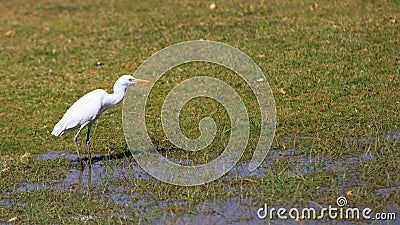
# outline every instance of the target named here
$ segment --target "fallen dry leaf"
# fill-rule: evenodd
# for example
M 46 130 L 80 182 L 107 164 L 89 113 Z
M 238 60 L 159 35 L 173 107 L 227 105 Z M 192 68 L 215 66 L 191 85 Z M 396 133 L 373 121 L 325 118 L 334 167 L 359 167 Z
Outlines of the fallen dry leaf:
M 349 196 L 353 195 L 352 190 L 349 190 L 344 193 L 348 196 Z
M 157 140 L 161 141 L 166 141 L 170 140 L 166 137 L 162 137 Z
M 281 88 L 278 89 L 278 90 L 281 94 L 286 95 L 287 92 Z
M 211 3 L 209 6 L 210 9 L 213 10 L 217 8 L 215 7 L 217 7 L 215 3 Z
M 10 161 L 15 160 L 15 158 L 5 155 L 6 156 L 2 156 L 2 159 L 6 161 Z
M 68 73 L 64 75 L 66 76 L 66 77 L 71 80 L 74 79 L 74 75 L 69 73 Z
M 11 218 L 6 222 L 13 222 L 17 220 L 17 216 Z
M 20 161 L 25 160 L 23 159 L 28 158 L 32 155 L 28 152 L 26 153 L 20 157 Z
M 4 34 L 7 36 L 11 36 L 13 33 L 13 31 L 11 30 L 8 31 Z
M 5 172 L 9 171 L 9 167 L 6 167 L 2 169 L 1 172 Z

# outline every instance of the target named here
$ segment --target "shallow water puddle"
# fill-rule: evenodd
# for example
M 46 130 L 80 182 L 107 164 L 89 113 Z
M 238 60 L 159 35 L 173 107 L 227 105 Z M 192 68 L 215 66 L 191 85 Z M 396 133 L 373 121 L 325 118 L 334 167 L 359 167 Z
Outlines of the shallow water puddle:
M 234 168 L 220 179 L 233 179 L 249 177 L 259 178 L 267 175 L 272 171 L 271 162 L 278 157 L 291 157 L 292 166 L 290 172 L 296 175 L 299 175 L 321 171 L 321 172 L 331 170 L 338 172 L 343 171 L 348 171 L 355 168 L 352 166 L 359 161 L 365 162 L 373 160 L 373 156 L 364 154 L 351 156 L 344 159 L 333 160 L 325 156 L 312 156 L 306 157 L 302 155 L 293 156 L 293 154 L 301 150 L 294 148 L 284 152 L 271 151 L 262 165 L 257 170 L 250 172 L 248 169 L 248 162 L 240 162 L 236 164 Z M 92 162 L 91 176 L 91 180 L 90 184 L 94 186 L 105 180 L 145 179 L 149 179 L 149 175 L 133 161 L 129 162 L 125 161 L 117 165 L 111 166 L 103 161 Z M 35 184 L 23 183 L 19 185 L 18 192 L 31 191 L 41 189 L 65 189 L 70 190 L 75 189 L 81 175 L 81 185 L 87 185 L 89 180 L 89 171 L 87 167 L 82 173 L 77 165 L 76 168 L 71 168 L 62 172 L 64 177 L 59 180 L 55 180 L 50 182 Z M 45 160 L 57 158 L 63 158 L 71 160 L 77 164 L 78 160 L 78 156 L 64 151 L 49 150 L 48 152 L 37 156 L 36 160 Z M 94 157 L 103 157 L 98 155 Z
M 123 182 L 135 180 L 149 180 L 149 176 L 133 159 L 125 158 L 130 154 L 124 153 L 118 156 L 93 155 L 91 171 L 86 167 L 84 171 L 80 171 L 77 155 L 64 151 L 50 150 L 43 154 L 37 155 L 36 160 L 49 160 L 57 158 L 61 158 L 71 161 L 74 166 L 60 171 L 60 179 L 35 183 L 22 183 L 17 186 L 17 192 L 30 192 L 42 189 L 57 189 L 75 191 L 80 186 L 88 186 L 89 178 L 91 190 L 96 190 L 93 197 L 106 201 L 111 201 L 111 205 L 123 206 L 128 209 L 134 209 L 137 213 L 146 215 L 149 209 L 161 209 L 172 204 L 185 206 L 185 203 L 179 201 L 155 203 L 147 200 L 152 196 L 145 193 L 132 192 L 135 188 L 133 182 Z M 341 185 L 338 191 L 343 193 L 348 189 L 347 185 L 352 185 L 356 182 L 361 183 L 355 176 L 357 164 L 376 160 L 375 156 L 370 154 L 361 154 L 339 159 L 333 159 L 326 156 L 311 154 L 310 149 L 302 149 L 293 148 L 283 151 L 270 150 L 264 162 L 257 170 L 250 172 L 248 168 L 248 162 L 240 162 L 233 169 L 220 179 L 258 178 L 272 175 L 277 172 L 273 164 L 277 159 L 288 158 L 287 172 L 291 173 L 296 176 L 318 172 L 332 171 L 337 174 L 345 173 L 354 175 L 343 177 L 337 176 Z M 279 224 L 280 220 L 261 220 L 255 215 L 260 206 L 248 206 L 249 199 L 236 197 L 227 197 L 229 198 L 211 200 L 193 206 L 189 212 L 181 213 L 170 212 L 148 218 L 144 223 L 157 224 L 161 223 L 167 224 Z M 400 131 L 393 131 L 375 138 L 360 138 L 359 142 L 374 141 L 378 138 L 400 139 Z M 400 186 L 394 187 L 377 189 L 376 193 L 386 196 L 390 191 L 400 191 Z M 132 210 L 118 212 L 115 216 L 122 218 L 128 218 L 135 217 Z M 15 205 L 26 207 L 28 203 L 18 203 L 2 200 L 0 205 Z M 120 186 L 106 185 L 111 181 L 117 181 Z M 394 210 L 399 208 L 399 204 L 393 204 L 388 206 Z M 285 221 L 286 224 L 294 224 L 299 221 Z M 287 139 L 300 138 L 309 138 L 307 137 L 287 137 Z M 78 190 L 86 193 L 88 189 L 83 188 Z M 99 191 L 98 185 L 106 189 Z M 118 163 L 113 159 L 119 159 Z
M 349 157 L 338 159 L 333 159 L 326 156 L 304 153 L 309 152 L 309 148 L 301 150 L 296 148 L 292 148 L 281 152 L 281 151 L 270 150 L 263 164 L 257 170 L 250 172 L 248 169 L 248 162 L 240 162 L 229 172 L 222 179 L 228 179 L 248 177 L 260 178 L 266 175 L 272 171 L 271 164 L 276 158 L 290 158 L 291 166 L 290 172 L 296 175 L 300 175 L 320 171 L 333 171 L 337 172 L 355 170 L 354 165 L 360 162 L 367 162 L 371 160 L 375 160 L 374 155 L 368 154 L 363 154 L 353 155 Z M 131 179 L 148 179 L 149 175 L 140 167 L 136 164 L 134 160 L 130 161 L 125 161 L 117 165 L 110 166 L 106 161 L 117 159 L 123 159 L 131 153 L 124 152 L 119 155 L 105 156 L 97 154 L 92 156 L 91 184 L 96 185 L 104 179 L 118 180 Z M 18 191 L 30 191 L 35 189 L 52 188 L 56 189 L 60 188 L 71 189 L 78 183 L 80 175 L 80 171 L 78 167 L 66 170 L 63 174 L 66 177 L 57 181 L 53 181 L 54 185 L 26 184 L 21 184 Z M 72 154 L 66 151 L 48 150 L 47 152 L 36 156 L 36 160 L 48 160 L 56 158 L 62 158 L 78 163 L 78 158 L 76 154 Z M 385 134 L 375 137 L 362 138 L 358 141 L 373 141 L 378 138 L 400 139 L 400 131 L 390 131 Z M 87 185 L 88 177 L 88 170 L 84 169 L 82 176 L 82 185 Z M 314 139 L 317 137 L 309 137 L 297 136 L 295 137 L 284 137 L 285 140 L 294 139 Z M 177 160 L 172 160 L 176 163 L 183 164 Z M 190 162 L 185 163 L 190 165 Z
M 391 139 L 400 140 L 400 131 L 390 131 L 386 133 L 378 136 L 376 137 L 364 137 L 359 139 L 359 141 L 364 142 L 369 142 L 376 141 L 378 139 Z
M 70 168 L 66 170 L 61 172 L 62 174 L 60 180 L 45 181 L 38 183 L 34 184 L 26 183 L 22 183 L 17 187 L 18 192 L 31 192 L 35 190 L 46 189 L 58 189 L 71 190 L 77 188 L 78 183 L 83 186 L 87 186 L 89 179 L 89 172 L 90 174 L 90 185 L 95 186 L 101 182 L 106 179 L 109 180 L 140 179 L 148 179 L 148 174 L 133 162 L 129 163 L 121 164 L 115 167 L 111 167 L 103 162 L 97 162 L 92 164 L 91 171 L 86 167 L 82 172 L 77 164 L 76 168 Z M 54 154 L 55 150 L 50 150 L 51 154 Z M 76 158 L 78 157 L 71 156 L 71 158 Z M 42 158 L 42 155 L 39 155 L 39 158 Z M 125 187 L 119 187 L 120 190 Z

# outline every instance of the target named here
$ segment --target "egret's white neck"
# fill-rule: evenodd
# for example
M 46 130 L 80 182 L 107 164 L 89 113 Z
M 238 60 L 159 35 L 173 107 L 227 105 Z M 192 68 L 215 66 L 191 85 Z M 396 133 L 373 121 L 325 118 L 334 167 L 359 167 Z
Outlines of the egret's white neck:
M 104 100 L 103 100 L 106 105 L 106 108 L 109 108 L 116 105 L 117 104 L 122 101 L 125 95 L 125 92 L 127 88 L 127 86 L 114 86 L 114 93 L 106 95 Z

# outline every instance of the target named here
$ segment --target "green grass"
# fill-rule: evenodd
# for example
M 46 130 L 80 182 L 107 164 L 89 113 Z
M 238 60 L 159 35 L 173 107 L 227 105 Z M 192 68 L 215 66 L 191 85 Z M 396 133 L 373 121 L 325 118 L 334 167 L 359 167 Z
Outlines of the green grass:
M 209 1 L 86 1 L 71 2 L 18 0 L 14 1 L 1 1 L 0 16 L 0 117 L 0 200 L 28 203 L 26 207 L 0 204 L 0 223 L 17 216 L 17 223 L 70 223 L 69 217 L 92 214 L 98 223 L 136 221 L 175 212 L 189 212 L 196 203 L 233 196 L 249 198 L 248 205 L 259 207 L 266 202 L 272 205 L 306 205 L 311 201 L 334 205 L 337 197 L 342 194 L 341 187 L 353 192 L 348 201 L 355 205 L 374 206 L 376 210 L 384 210 L 388 205 L 400 202 L 399 191 L 392 191 L 386 196 L 377 194 L 376 189 L 400 185 L 399 165 L 400 151 L 399 139 L 378 138 L 370 143 L 357 141 L 363 137 L 378 137 L 392 131 L 400 131 L 400 8 L 397 1 L 252 1 L 245 3 L 226 1 L 217 1 L 217 9 L 209 10 Z M 112 92 L 112 85 L 119 75 L 132 73 L 147 58 L 163 48 L 179 42 L 200 39 L 224 42 L 241 50 L 250 56 L 263 71 L 274 93 L 277 110 L 277 128 L 273 148 L 282 152 L 294 147 L 300 149 L 297 155 L 272 159 L 267 177 L 223 180 L 197 187 L 179 187 L 162 183 L 154 179 L 144 180 L 133 178 L 127 180 L 127 194 L 134 200 L 141 200 L 132 193 L 142 193 L 144 201 L 149 204 L 145 213 L 139 208 L 110 205 L 110 201 L 63 190 L 38 190 L 31 193 L 14 193 L 15 188 L 22 183 L 50 182 L 62 171 L 72 167 L 70 162 L 60 159 L 37 161 L 33 157 L 50 149 L 65 149 L 73 154 L 72 133 L 56 139 L 50 135 L 52 128 L 69 106 L 81 96 L 95 88 L 102 88 Z M 229 70 L 212 64 L 192 63 L 172 70 L 156 84 L 149 98 L 147 124 L 152 140 L 163 154 L 190 159 L 202 163 L 217 156 L 227 143 L 230 127 L 225 109 L 216 102 L 205 98 L 193 100 L 186 105 L 181 116 L 181 126 L 188 137 L 194 138 L 199 135 L 198 121 L 206 115 L 211 115 L 218 125 L 217 138 L 206 150 L 198 154 L 182 152 L 164 139 L 160 117 L 161 101 L 178 82 L 193 76 L 214 76 L 230 84 L 243 98 L 251 118 L 251 138 L 244 159 L 249 159 L 258 140 L 259 128 L 257 104 L 245 83 Z M 122 128 L 122 104 L 109 110 L 94 124 L 91 138 L 92 152 L 106 155 L 123 152 L 127 149 Z M 369 151 L 375 160 L 356 162 L 352 171 L 322 171 L 302 175 L 293 175 L 290 170 L 295 156 L 306 157 L 310 155 L 337 160 Z M 121 181 L 109 179 L 108 183 L 100 183 L 97 195 L 105 194 L 109 185 L 121 185 Z M 172 205 L 159 209 L 152 206 L 166 200 L 185 202 L 183 206 Z M 112 168 L 134 159 L 130 157 L 105 163 Z M 127 211 L 134 214 L 125 219 L 112 215 Z M 294 138 L 286 141 L 283 137 L 313 137 L 304 139 Z M 97 60 L 105 64 L 100 67 L 93 66 Z M 286 91 L 286 95 L 279 93 L 279 87 Z

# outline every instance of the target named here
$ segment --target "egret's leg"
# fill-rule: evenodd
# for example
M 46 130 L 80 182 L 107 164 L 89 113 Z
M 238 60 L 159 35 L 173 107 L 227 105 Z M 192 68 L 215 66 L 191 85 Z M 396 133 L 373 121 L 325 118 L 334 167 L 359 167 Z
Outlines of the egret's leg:
M 90 195 L 91 180 L 91 176 L 92 168 L 90 164 L 89 163 L 88 174 L 88 185 L 87 183 L 88 187 L 88 191 Z
M 80 128 L 74 137 L 74 143 L 77 153 L 81 166 L 81 170 L 85 169 L 84 168 L 82 160 L 80 156 L 78 145 L 77 140 L 78 136 L 80 133 L 82 129 L 83 128 Z
M 92 160 L 91 155 L 89 141 L 90 132 L 91 128 L 91 124 L 88 125 L 88 130 L 86 140 L 86 144 L 88 153 L 89 167 L 91 167 L 91 158 Z
M 80 174 L 78 180 L 77 187 L 76 191 L 78 192 L 80 188 L 82 178 L 83 172 L 83 170 L 80 170 Z

